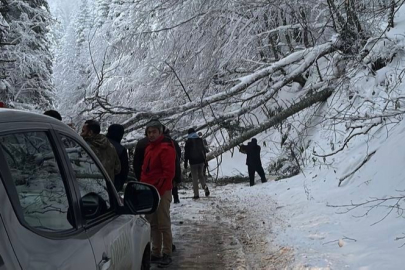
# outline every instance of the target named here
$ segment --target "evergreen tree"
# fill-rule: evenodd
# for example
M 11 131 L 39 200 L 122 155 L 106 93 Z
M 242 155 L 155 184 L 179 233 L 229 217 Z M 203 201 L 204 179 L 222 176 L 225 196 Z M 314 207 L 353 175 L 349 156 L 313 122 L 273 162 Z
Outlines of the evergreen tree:
M 9 87 L 9 83 L 7 79 L 6 64 L 9 60 L 3 53 L 0 53 L 0 101 L 4 101 L 3 102 L 7 100 L 7 90 Z M 9 46 L 7 41 L 9 25 L 8 24 L 5 20 L 1 13 L 0 14 L 0 52 L 1 52 L 5 51 L 7 46 Z M 0 1 L 0 10 L 3 10 L 5 7 L 3 1 Z
M 7 46 L 1 53 L 1 59 L 7 59 L 3 66 L 3 70 L 7 75 L 7 87 L 3 90 L 2 97 L 7 98 L 6 102 L 15 107 L 23 107 L 28 108 L 43 109 L 52 105 L 52 56 L 49 49 L 48 32 L 48 27 L 51 20 L 47 1 L 43 0 L 1 0 L 2 5 L 0 11 L 1 15 L 8 24 Z
M 96 0 L 97 10 L 97 26 L 100 27 L 103 25 L 106 20 L 107 20 L 110 8 L 110 0 Z

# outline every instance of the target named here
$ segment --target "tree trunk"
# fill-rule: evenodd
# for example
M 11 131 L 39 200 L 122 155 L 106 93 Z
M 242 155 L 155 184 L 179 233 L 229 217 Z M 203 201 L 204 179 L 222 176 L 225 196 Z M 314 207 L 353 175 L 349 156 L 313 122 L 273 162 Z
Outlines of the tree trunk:
M 286 29 L 285 32 L 285 37 L 287 44 L 289 48 L 289 51 L 292 52 L 294 51 L 294 48 L 292 44 L 288 29 Z M 285 27 L 287 24 L 287 17 L 285 11 L 282 9 L 280 10 L 283 24 Z
M 391 0 L 390 12 L 388 18 L 388 26 L 389 28 L 393 28 L 394 26 L 394 18 L 396 5 L 395 0 Z
M 325 101 L 333 92 L 333 88 L 328 88 L 303 99 L 297 103 L 286 109 L 282 111 L 278 114 L 267 121 L 263 123 L 257 127 L 248 131 L 233 139 L 221 146 L 216 148 L 207 155 L 207 160 L 213 159 L 225 152 L 239 145 L 245 141 L 266 130 L 280 123 L 284 120 L 293 115 L 311 106 L 316 103 Z
M 358 35 L 360 35 L 360 37 L 363 37 L 361 24 L 359 20 L 356 12 L 356 8 L 355 4 L 353 0 L 346 0 L 346 5 L 347 19 L 347 23 L 352 26 L 353 31 L 357 32 Z

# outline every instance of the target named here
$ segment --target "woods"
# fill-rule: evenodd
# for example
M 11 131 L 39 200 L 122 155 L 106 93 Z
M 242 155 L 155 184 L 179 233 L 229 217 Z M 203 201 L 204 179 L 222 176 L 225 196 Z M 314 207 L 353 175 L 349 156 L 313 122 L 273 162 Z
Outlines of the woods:
M 79 0 L 68 9 L 54 8 L 51 19 L 47 1 L 2 0 L 0 8 L 1 58 L 1 98 L 15 107 L 42 109 L 55 105 L 69 121 L 79 125 L 84 119 L 94 117 L 106 123 L 122 123 L 126 129 L 126 144 L 131 147 L 143 133 L 144 124 L 153 117 L 157 117 L 173 131 L 173 137 L 180 140 L 184 138 L 187 129 L 191 126 L 209 136 L 216 149 L 210 154 L 214 157 L 271 127 L 279 134 L 281 148 L 289 143 L 301 148 L 310 142 L 301 140 L 296 135 L 305 133 L 312 118 L 307 119 L 308 123 L 295 123 L 291 115 L 305 115 L 313 112 L 309 105 L 299 106 L 297 100 L 306 100 L 332 91 L 335 98 L 342 100 L 348 97 L 350 104 L 344 108 L 336 108 L 340 115 L 334 116 L 329 103 L 323 120 L 333 125 L 362 123 L 363 128 L 375 124 L 368 120 L 381 114 L 394 123 L 402 114 L 401 108 L 402 101 L 389 95 L 385 108 L 373 107 L 373 115 L 361 113 L 369 109 L 370 104 L 353 86 L 355 80 L 360 80 L 359 74 L 378 78 L 378 71 L 394 61 L 401 49 L 394 40 L 386 36 L 387 31 L 394 27 L 395 14 L 403 4 L 404 0 L 344 0 L 302 1 L 258 0 L 249 2 L 236 0 L 195 2 L 191 0 L 149 1 L 141 0 L 131 1 Z M 398 84 L 390 83 L 386 91 L 397 91 Z M 65 5 L 60 0 L 52 0 L 53 7 Z M 397 77 L 393 81 L 400 81 L 402 74 L 395 71 Z M 328 155 L 327 150 L 324 154 L 317 151 L 317 156 Z M 313 104 L 326 100 L 322 97 Z M 48 27 L 51 22 L 55 22 L 52 28 Z
M 30 109 L 41 109 L 50 107 L 53 103 L 54 96 L 52 80 L 52 56 L 50 50 L 51 45 L 48 38 L 49 26 L 52 20 L 49 10 L 48 4 L 46 0 L 1 0 L 0 6 L 0 99 L 11 107 Z

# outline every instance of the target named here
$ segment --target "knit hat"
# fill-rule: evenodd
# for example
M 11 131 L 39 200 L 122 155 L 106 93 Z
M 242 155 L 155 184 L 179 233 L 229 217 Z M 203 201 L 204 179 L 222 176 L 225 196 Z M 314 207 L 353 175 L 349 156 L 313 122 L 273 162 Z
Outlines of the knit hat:
M 161 134 L 163 131 L 163 126 L 161 122 L 157 119 L 153 119 L 146 124 L 145 133 L 146 133 L 149 127 L 153 127 L 158 129 L 160 132 Z
M 107 137 L 114 140 L 118 142 L 121 142 L 122 139 L 124 134 L 124 128 L 122 125 L 118 124 L 113 124 L 109 126 L 108 130 Z
M 44 116 L 45 115 L 52 117 L 61 121 L 62 121 L 62 118 L 60 114 L 58 114 L 60 113 L 54 110 L 48 110 L 44 112 Z

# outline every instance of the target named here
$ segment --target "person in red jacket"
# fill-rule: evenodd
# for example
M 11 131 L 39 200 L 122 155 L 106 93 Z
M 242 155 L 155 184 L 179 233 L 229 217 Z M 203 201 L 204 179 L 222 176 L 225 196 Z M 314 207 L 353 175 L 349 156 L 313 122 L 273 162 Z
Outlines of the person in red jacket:
M 170 206 L 172 199 L 172 181 L 175 176 L 175 170 L 176 152 L 172 141 L 163 135 L 163 126 L 159 121 L 155 120 L 149 122 L 146 126 L 146 133 L 149 143 L 145 149 L 144 160 L 141 173 L 141 182 L 147 183 L 153 185 L 159 192 L 161 199 L 159 206 L 155 213 L 146 216 L 151 226 L 152 251 L 151 262 L 158 263 L 160 267 L 167 267 L 172 261 L 171 255 L 172 253 L 172 237 L 170 213 Z

